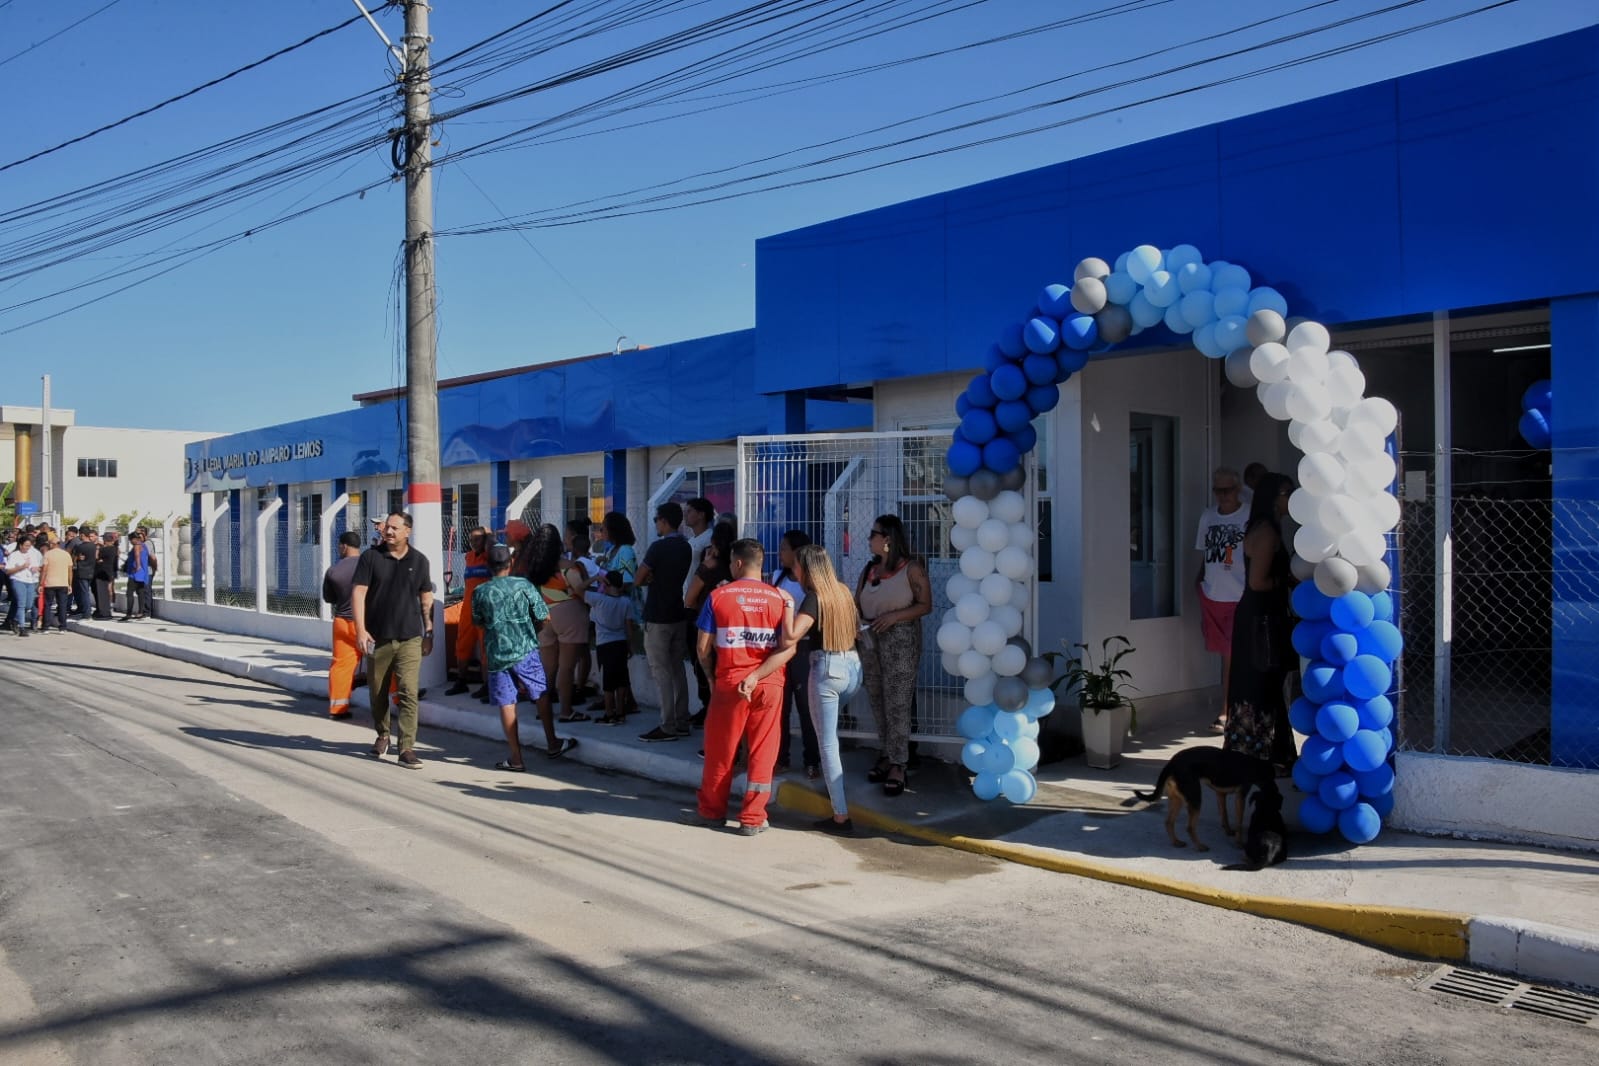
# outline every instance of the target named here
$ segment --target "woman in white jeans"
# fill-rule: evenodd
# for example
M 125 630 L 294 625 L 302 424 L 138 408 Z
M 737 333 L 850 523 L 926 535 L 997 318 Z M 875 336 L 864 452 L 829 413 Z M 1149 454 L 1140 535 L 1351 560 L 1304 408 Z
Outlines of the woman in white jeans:
M 809 711 L 816 733 L 822 773 L 834 814 L 816 822 L 814 828 L 840 835 L 853 834 L 853 824 L 848 814 L 837 730 L 840 709 L 861 688 L 863 667 L 855 649 L 859 617 L 850 590 L 840 582 L 825 548 L 810 543 L 796 549 L 794 573 L 806 593 L 783 636 L 783 648 L 799 645 L 796 655 L 809 663 L 808 695 Z

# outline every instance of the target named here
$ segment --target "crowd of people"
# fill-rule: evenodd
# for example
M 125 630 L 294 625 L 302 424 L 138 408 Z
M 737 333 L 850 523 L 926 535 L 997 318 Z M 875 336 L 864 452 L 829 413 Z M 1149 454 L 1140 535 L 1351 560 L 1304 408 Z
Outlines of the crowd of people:
M 67 618 L 110 620 L 115 617 L 117 581 L 124 581 L 125 609 L 121 621 L 135 620 L 153 615 L 151 586 L 159 566 L 145 526 L 138 526 L 123 543 L 120 531 L 110 527 L 100 532 L 88 526 L 70 526 L 60 532 L 44 523 L 0 531 L 0 602 L 5 608 L 3 629 L 17 636 L 65 631 Z
M 722 827 L 732 813 L 745 836 L 763 832 L 774 775 L 791 764 L 791 724 L 798 719 L 803 772 L 825 783 L 834 813 L 816 826 L 830 833 L 852 833 L 837 731 L 846 705 L 864 687 L 877 724 L 880 758 L 865 777 L 890 797 L 903 793 L 913 754 L 910 742 L 923 619 L 933 608 L 927 568 L 911 551 L 903 523 L 892 513 L 876 517 L 870 530 L 871 559 L 849 587 L 826 550 L 800 529 L 784 533 L 770 566 L 761 542 L 738 536 L 736 518 L 697 498 L 661 504 L 653 516 L 657 535 L 640 558 L 631 521 L 616 511 L 594 526 L 583 520 L 519 530 L 514 544 L 494 544 L 487 528 L 469 534 L 451 695 L 471 692 L 499 708 L 508 752 L 497 770 L 525 771 L 517 709 L 524 700 L 536 706 L 548 758 L 560 758 L 578 745 L 558 725 L 593 720 L 619 726 L 639 711 L 630 680 L 630 659 L 642 654 L 659 698 L 659 720 L 637 738 L 644 743 L 675 742 L 702 732 L 704 765 L 694 822 Z M 378 541 L 367 547 L 353 531 L 340 538 L 340 559 L 326 573 L 323 595 L 335 610 L 328 713 L 339 719 L 350 715 L 350 695 L 364 656 L 376 735 L 370 754 L 381 759 L 390 747 L 391 717 L 397 721 L 399 765 L 414 768 L 420 664 L 431 649 L 434 589 L 429 561 L 410 545 L 410 517 L 397 511 L 381 522 Z M 741 750 L 749 783 L 740 810 L 730 813 L 730 787 Z M 699 711 L 690 714 L 690 677 L 699 693 Z

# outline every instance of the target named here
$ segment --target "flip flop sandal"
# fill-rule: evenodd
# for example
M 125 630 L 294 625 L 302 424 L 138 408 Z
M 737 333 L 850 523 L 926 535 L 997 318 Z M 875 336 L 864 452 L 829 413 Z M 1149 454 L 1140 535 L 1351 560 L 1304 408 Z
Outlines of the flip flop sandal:
M 498 771 L 523 773 L 526 770 L 525 765 L 516 765 L 512 764 L 507 761 L 500 761 L 495 764 L 494 769 Z
M 576 711 L 564 716 L 557 718 L 556 721 L 560 723 L 567 724 L 591 721 L 591 717 L 587 714 L 581 711 Z
M 578 742 L 576 738 L 568 737 L 559 739 L 556 747 L 546 752 L 547 757 L 553 760 L 561 757 L 573 750 L 578 746 Z

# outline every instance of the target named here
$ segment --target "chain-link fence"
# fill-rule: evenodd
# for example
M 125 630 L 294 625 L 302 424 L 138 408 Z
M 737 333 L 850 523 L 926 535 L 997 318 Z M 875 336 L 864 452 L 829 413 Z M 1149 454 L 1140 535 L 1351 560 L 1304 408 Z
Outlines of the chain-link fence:
M 742 535 L 760 540 L 774 566 L 781 535 L 796 528 L 827 549 L 842 580 L 852 588 L 872 555 L 868 540 L 873 521 L 879 514 L 895 514 L 903 521 L 911 551 L 925 561 L 932 587 L 934 612 L 924 619 L 913 737 L 934 740 L 955 737 L 954 721 L 964 708 L 963 681 L 944 671 L 936 641 L 937 623 L 950 606 L 944 585 L 958 569 L 958 554 L 948 540 L 952 522 L 950 501 L 942 494 L 950 436 L 946 433 L 885 433 L 739 438 L 737 495 Z M 840 721 L 842 736 L 875 736 L 867 701 L 859 698 Z
M 1432 489 L 1437 483 L 1432 455 L 1406 454 L 1407 491 L 1399 539 L 1400 620 L 1405 642 L 1400 674 L 1400 746 L 1411 750 L 1486 757 L 1541 764 L 1550 763 L 1556 596 L 1569 624 L 1599 627 L 1599 566 L 1591 549 L 1557 552 L 1556 544 L 1599 545 L 1599 503 L 1552 499 L 1547 452 L 1458 453 L 1454 458 L 1454 490 L 1445 508 Z

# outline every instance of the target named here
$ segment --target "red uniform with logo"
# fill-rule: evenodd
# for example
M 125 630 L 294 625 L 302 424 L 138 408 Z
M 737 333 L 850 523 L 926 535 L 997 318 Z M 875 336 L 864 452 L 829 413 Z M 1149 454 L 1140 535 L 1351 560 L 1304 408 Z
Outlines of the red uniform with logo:
M 704 734 L 705 758 L 697 809 L 704 818 L 726 818 L 733 775 L 733 765 L 740 740 L 748 741 L 748 785 L 739 818 L 742 825 L 764 825 L 780 737 L 785 670 L 776 670 L 762 680 L 747 700 L 737 692 L 739 683 L 777 651 L 785 616 L 794 608 L 790 595 L 760 581 L 741 579 L 712 590 L 699 617 L 699 629 L 714 636 L 716 664 Z

